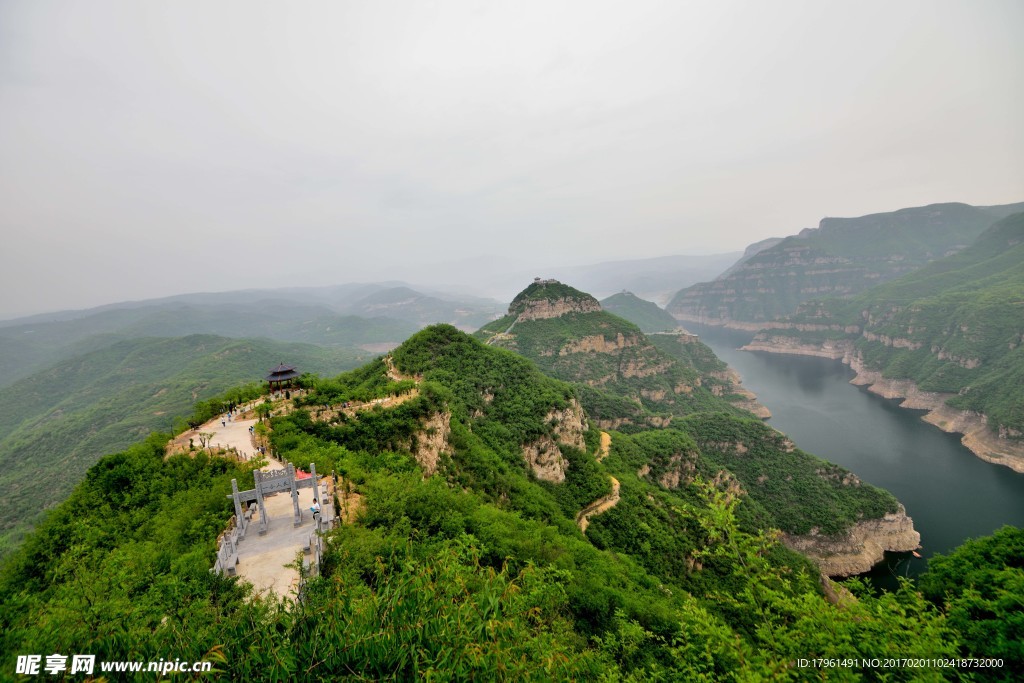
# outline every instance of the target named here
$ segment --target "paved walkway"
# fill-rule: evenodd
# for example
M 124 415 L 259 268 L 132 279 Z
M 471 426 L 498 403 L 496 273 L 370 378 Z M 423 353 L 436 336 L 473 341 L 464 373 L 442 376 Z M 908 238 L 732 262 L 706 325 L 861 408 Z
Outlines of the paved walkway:
M 238 543 L 238 563 L 235 571 L 242 578 L 252 583 L 258 593 L 272 592 L 282 597 L 294 597 L 298 591 L 299 573 L 295 567 L 285 566 L 294 563 L 298 555 L 306 546 L 314 532 L 315 526 L 310 508 L 313 502 L 313 489 L 302 489 L 298 492 L 302 524 L 297 527 L 293 526 L 294 512 L 290 492 L 281 492 L 264 497 L 268 519 L 268 529 L 265 535 L 259 535 L 259 512 L 251 521 L 245 538 Z
M 313 503 L 313 488 L 305 488 L 298 491 L 301 525 L 294 526 L 294 509 L 290 492 L 280 492 L 265 496 L 268 525 L 265 535 L 259 535 L 259 511 L 255 514 L 249 523 L 245 538 L 237 542 L 238 562 L 235 568 L 237 575 L 253 584 L 257 593 L 271 592 L 281 597 L 290 598 L 296 595 L 300 576 L 294 564 L 300 552 L 307 547 L 316 528 L 310 508 Z M 258 455 L 253 447 L 249 428 L 257 423 L 256 419 L 227 419 L 221 415 L 199 427 L 198 432 L 211 433 L 210 444 L 212 448 L 234 449 L 246 459 L 251 459 Z M 285 467 L 279 462 L 269 457 L 263 471 L 280 470 Z M 254 487 L 253 478 L 239 481 L 239 489 L 246 490 Z
M 248 429 L 259 421 L 255 419 L 226 421 L 221 418 L 216 418 L 200 427 L 198 431 L 212 433 L 210 445 L 215 448 L 234 449 L 247 460 L 252 459 L 257 455 Z M 281 469 L 281 464 L 272 461 L 270 465 L 277 465 L 263 469 Z M 226 423 L 222 426 L 222 420 Z

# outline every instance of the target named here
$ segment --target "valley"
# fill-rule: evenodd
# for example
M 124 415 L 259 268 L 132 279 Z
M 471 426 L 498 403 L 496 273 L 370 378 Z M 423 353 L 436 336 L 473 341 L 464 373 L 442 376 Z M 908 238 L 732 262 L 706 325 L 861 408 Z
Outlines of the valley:
M 371 682 L 704 683 L 1016 683 L 1024 672 L 1024 78 L 1024 2 L 927 2 L 493 2 L 133 3 L 0 2 L 0 619 L 0 683 Z
M 893 589 L 897 586 L 896 576 L 918 576 L 926 571 L 929 559 L 937 553 L 948 553 L 969 539 L 991 534 L 1006 524 L 1024 528 L 1024 510 L 1019 503 L 1024 497 L 1024 475 L 979 460 L 960 441 L 960 436 L 943 432 L 919 419 L 921 411 L 898 407 L 899 402 L 868 392 L 852 383 L 856 373 L 835 359 L 741 350 L 751 339 L 751 333 L 711 327 L 692 326 L 720 357 L 741 373 L 745 381 L 773 410 L 770 423 L 790 436 L 803 447 L 855 472 L 858 476 L 893 493 L 903 503 L 921 535 L 921 559 L 906 553 L 891 554 L 868 574 L 873 583 Z
M 983 373 L 1015 359 L 1013 323 L 981 326 L 973 318 L 1007 322 L 1004 308 L 1014 305 L 1019 218 L 1010 216 L 955 253 L 848 298 L 801 301 L 789 317 L 682 328 L 663 309 L 625 290 L 602 301 L 559 280 L 536 278 L 502 310 L 479 300 L 447 301 L 399 285 L 356 290 L 359 303 L 310 304 L 249 304 L 229 294 L 2 326 L 0 336 L 41 332 L 36 349 L 12 343 L 7 367 L 57 362 L 0 388 L 9 437 L 0 448 L 19 482 L 32 470 L 61 483 L 52 511 L 18 518 L 38 489 L 14 489 L 0 597 L 25 608 L 0 618 L 4 649 L 88 647 L 113 653 L 126 637 L 137 647 L 199 647 L 208 633 L 233 676 L 253 675 L 264 659 L 241 656 L 239 634 L 289 623 L 296 638 L 271 648 L 272 667 L 290 676 L 311 653 L 304 636 L 364 644 L 325 655 L 332 670 L 355 669 L 365 676 L 423 669 L 402 659 L 407 653 L 437 664 L 455 652 L 472 663 L 466 671 L 491 670 L 513 657 L 523 678 L 538 656 L 549 657 L 558 677 L 591 677 L 597 669 L 645 679 L 662 670 L 681 678 L 740 671 L 752 676 L 787 666 L 814 641 L 815 653 L 881 652 L 880 633 L 904 632 L 904 646 L 916 652 L 980 652 L 978 642 L 938 605 L 960 603 L 931 589 L 928 601 L 895 574 L 930 580 L 926 567 L 978 534 L 1011 534 L 1020 475 L 996 474 L 943 434 L 855 386 L 834 359 L 846 359 L 877 395 L 908 394 L 948 428 L 965 428 L 960 402 L 1009 407 L 970 427 L 968 445 L 994 438 L 1016 439 L 1015 391 L 999 394 L 979 380 L 968 390 L 927 395 L 911 381 L 893 377 L 891 350 L 914 353 L 925 324 L 888 337 L 904 309 L 934 319 L 929 283 L 942 282 L 946 297 L 980 297 L 958 333 L 941 332 L 949 345 L 928 350 L 945 364 Z M 341 511 L 340 524 L 312 533 L 299 520 L 288 530 L 288 500 L 276 500 L 274 539 L 240 538 L 247 524 L 224 500 L 226 480 L 244 481 L 267 463 L 254 452 L 223 452 L 216 437 L 252 425 L 278 468 L 327 472 L 325 509 Z M 283 357 L 307 371 L 283 398 L 263 404 L 265 388 L 250 382 Z M 84 594 L 101 610 L 120 599 L 123 584 L 145 605 L 115 629 L 95 636 L 100 613 L 80 603 Z M 112 421 L 106 447 L 89 441 L 104 418 L 99 409 L 162 430 L 147 437 Z M 173 634 L 152 628 L 180 584 L 191 586 Z M 272 339 L 233 339 L 200 334 L 167 338 L 139 336 L 146 332 L 172 333 L 180 313 L 184 329 L 261 333 Z M 215 426 L 226 406 L 253 401 L 267 421 Z M 723 278 L 758 265 L 758 256 L 788 242 L 769 240 L 752 249 Z M 62 461 L 48 434 L 57 427 L 84 448 Z M 453 621 L 491 630 L 486 645 L 446 626 Z M 937 224 L 980 213 L 957 206 L 931 210 Z M 717 653 L 711 660 L 665 643 L 709 643 Z M 962 380 L 928 364 L 924 383 Z M 846 223 L 833 221 L 821 228 L 832 240 Z M 475 331 L 464 329 L 475 314 L 487 316 Z M 863 309 L 867 325 L 842 316 Z M 780 350 L 824 357 L 793 359 Z M 123 566 L 116 582 L 99 579 Z M 847 636 L 815 640 L 825 630 Z M 384 310 L 393 318 L 362 318 Z M 618 646 L 633 638 L 632 655 Z

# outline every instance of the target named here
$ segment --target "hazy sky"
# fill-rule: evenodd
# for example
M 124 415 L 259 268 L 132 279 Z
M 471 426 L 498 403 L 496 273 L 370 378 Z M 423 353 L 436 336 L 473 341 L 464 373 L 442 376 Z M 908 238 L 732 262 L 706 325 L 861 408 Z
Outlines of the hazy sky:
M 1024 4 L 1018 0 L 795 2 L 528 2 L 136 2 L 0 0 L 0 228 L 3 237 L 0 317 L 190 291 L 416 278 L 424 264 L 498 256 L 529 266 L 741 249 L 752 241 L 813 226 L 823 216 L 852 216 L 942 201 L 994 204 L 1024 201 Z

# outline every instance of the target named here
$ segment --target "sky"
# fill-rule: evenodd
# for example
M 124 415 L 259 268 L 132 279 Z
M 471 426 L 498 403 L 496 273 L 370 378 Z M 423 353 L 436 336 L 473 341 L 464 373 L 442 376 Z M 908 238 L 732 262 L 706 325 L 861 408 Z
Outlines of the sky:
M 950 200 L 989 205 L 1024 201 L 1024 3 L 1014 0 L 691 2 L 521 1 L 191 2 L 0 0 L 0 318 L 187 292 L 387 280 L 481 279 L 490 271 L 685 254 L 731 252 L 766 237 L 793 234 L 827 216 L 855 216 Z

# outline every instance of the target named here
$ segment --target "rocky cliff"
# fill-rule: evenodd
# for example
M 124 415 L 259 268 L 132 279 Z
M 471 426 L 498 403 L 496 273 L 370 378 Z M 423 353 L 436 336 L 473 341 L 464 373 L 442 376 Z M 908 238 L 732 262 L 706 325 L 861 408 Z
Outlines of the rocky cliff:
M 555 280 L 542 280 L 538 278 L 518 295 L 514 298 L 509 307 L 508 314 L 516 323 L 530 321 L 556 318 L 572 313 L 586 313 L 602 311 L 600 304 L 594 297 Z
M 586 416 L 580 403 L 573 398 L 565 409 L 552 409 L 545 418 L 545 422 L 551 429 L 551 433 L 523 446 L 523 457 L 537 479 L 554 483 L 562 483 L 565 479 L 565 474 L 568 464 L 559 447 L 560 443 L 585 452 L 586 444 L 583 433 L 588 429 Z
M 988 417 L 981 413 L 953 408 L 946 403 L 957 394 L 921 390 L 913 380 L 885 378 L 880 371 L 867 368 L 853 341 L 849 340 L 827 340 L 817 344 L 781 334 L 761 333 L 742 350 L 822 357 L 841 361 L 849 366 L 857 373 L 851 382 L 885 398 L 902 400 L 901 407 L 929 411 L 920 418 L 948 433 L 958 433 L 962 435 L 961 443 L 978 457 L 988 462 L 1005 466 L 1024 474 L 1024 444 L 1019 433 L 1007 428 L 994 430 L 990 428 Z
M 1018 204 L 1001 207 L 974 207 L 963 204 L 937 204 L 856 218 L 824 218 L 816 229 L 805 230 L 756 253 L 712 282 L 698 284 L 680 291 L 667 306 L 667 311 L 679 320 L 747 329 L 743 323 L 763 323 L 794 313 L 801 302 L 826 296 L 847 297 L 915 270 L 925 264 L 963 249 L 995 221 L 1021 209 Z
M 565 298 L 550 300 L 533 300 L 525 302 L 518 310 L 517 322 L 555 318 L 571 313 L 583 313 L 601 311 L 600 305 L 596 300 L 590 301 Z
M 436 414 L 422 421 L 422 431 L 415 436 L 413 455 L 424 471 L 425 476 L 430 476 L 436 472 L 442 454 L 450 451 L 449 438 L 451 431 L 450 427 L 451 415 L 450 411 L 444 411 Z
M 811 533 L 801 536 L 782 534 L 781 539 L 786 546 L 809 557 L 816 562 L 823 573 L 829 576 L 848 576 L 866 572 L 883 559 L 885 551 L 912 551 L 920 546 L 920 534 L 914 530 L 912 520 L 907 516 L 904 508 L 900 504 L 898 512 L 887 514 L 881 519 L 866 520 L 858 523 L 846 533 L 833 536 L 823 535 L 812 529 Z

